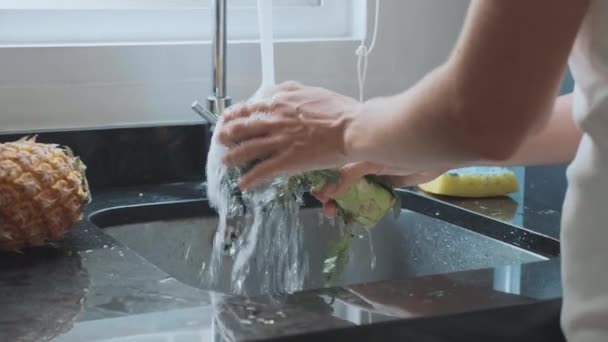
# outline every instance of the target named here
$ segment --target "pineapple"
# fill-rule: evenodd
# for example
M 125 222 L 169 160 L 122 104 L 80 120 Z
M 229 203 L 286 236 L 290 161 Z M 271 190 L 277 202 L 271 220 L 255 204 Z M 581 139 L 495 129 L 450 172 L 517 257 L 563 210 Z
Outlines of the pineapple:
M 71 226 L 82 218 L 83 208 L 91 199 L 85 174 L 85 165 L 67 148 L 62 148 L 56 145 L 37 143 L 34 138 L 27 137 L 18 141 L 0 144 L 0 250 L 13 250 L 44 245 L 48 241 L 59 237 L 69 230 Z

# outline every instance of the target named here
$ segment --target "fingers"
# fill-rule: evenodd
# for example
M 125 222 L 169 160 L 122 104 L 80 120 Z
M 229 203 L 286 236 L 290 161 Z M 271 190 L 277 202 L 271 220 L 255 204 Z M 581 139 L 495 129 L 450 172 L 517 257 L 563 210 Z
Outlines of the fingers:
M 243 190 L 248 190 L 260 184 L 268 179 L 282 175 L 287 175 L 286 173 L 289 167 L 294 167 L 294 165 L 290 164 L 290 152 L 283 152 L 279 154 L 266 159 L 259 163 L 244 175 L 243 175 L 239 181 L 239 185 Z M 280 144 L 275 144 L 275 148 L 280 147 Z
M 323 196 L 318 190 L 312 188 L 311 193 L 311 194 L 319 200 L 322 204 L 323 205 L 321 210 L 324 216 L 329 217 L 334 217 L 337 215 L 338 211 L 338 207 L 336 202 L 328 198 Z
M 267 99 L 262 101 L 258 101 L 251 103 L 242 103 L 232 106 L 224 111 L 223 116 L 224 123 L 227 123 L 231 121 L 248 117 L 253 113 L 264 112 L 269 112 L 272 105 Z
M 329 201 L 329 198 L 327 197 L 321 192 L 317 189 L 311 189 L 310 193 L 322 203 L 325 204 Z
M 265 136 L 273 132 L 277 132 L 282 128 L 287 128 L 291 124 L 290 120 L 280 119 L 275 119 L 271 120 L 258 120 L 252 121 L 240 120 L 236 120 L 225 124 L 221 131 L 219 133 L 218 138 L 221 143 L 226 146 L 232 146 L 240 142 L 259 137 Z
M 404 187 L 415 186 L 424 183 L 428 182 L 436 178 L 442 174 L 442 172 L 423 172 L 402 176 L 390 176 L 386 177 L 391 185 L 395 187 Z
M 325 216 L 330 218 L 333 217 L 337 216 L 338 212 L 338 207 L 335 201 L 329 201 L 323 205 L 322 211 Z
M 298 82 L 294 81 L 287 81 L 271 87 L 270 87 L 262 92 L 264 97 L 271 97 L 278 93 L 283 92 L 289 92 L 299 90 L 304 88 L 304 86 Z
M 294 81 L 288 81 L 280 84 L 265 92 L 265 96 L 269 98 L 263 100 L 250 103 L 242 103 L 234 105 L 226 109 L 223 114 L 224 122 L 226 122 L 241 118 L 247 117 L 256 112 L 273 112 L 279 109 L 285 101 L 277 101 L 277 99 L 288 96 L 288 93 L 302 89 L 305 87 Z
M 301 83 L 294 81 L 287 81 L 278 85 L 275 92 L 283 91 L 287 92 L 299 90 L 305 87 Z
M 282 145 L 284 140 L 283 136 L 280 135 L 248 140 L 246 144 L 237 145 L 227 152 L 223 159 L 224 164 L 229 167 L 240 166 L 252 161 L 272 154 Z
M 382 171 L 382 167 L 376 164 L 367 162 L 362 162 L 360 163 L 355 163 L 344 166 L 340 171 L 341 176 L 337 183 L 329 184 L 322 189 L 318 189 L 319 195 L 328 198 L 334 198 L 347 190 L 353 185 L 357 183 L 360 179 L 366 175 L 373 174 L 377 174 Z

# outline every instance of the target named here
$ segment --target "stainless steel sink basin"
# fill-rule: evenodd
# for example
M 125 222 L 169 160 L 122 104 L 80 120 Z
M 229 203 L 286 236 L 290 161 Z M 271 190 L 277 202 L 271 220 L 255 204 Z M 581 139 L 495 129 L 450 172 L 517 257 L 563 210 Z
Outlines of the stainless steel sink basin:
M 350 261 L 335 286 L 391 279 L 401 279 L 419 276 L 547 260 L 544 256 L 448 222 L 404 208 L 399 219 L 388 217 L 378 226 L 373 229 L 371 235 L 373 250 L 376 258 L 375 267 L 371 265 L 372 253 L 368 236 L 354 240 Z M 181 282 L 197 287 L 207 288 L 201 280 L 201 266 L 209 262 L 212 246 L 212 239 L 217 226 L 217 216 L 204 199 L 184 202 L 161 203 L 109 209 L 89 217 L 93 223 L 103 228 L 105 232 Z M 327 250 L 327 242 L 338 237 L 336 228 L 319 220 L 318 208 L 307 208 L 300 213 L 304 231 L 303 241 L 309 264 L 309 271 L 305 283 L 305 289 L 327 287 L 326 276 L 322 272 Z M 223 282 L 211 290 L 229 293 L 229 270 L 222 275 Z M 248 289 L 248 293 L 256 293 L 256 289 Z

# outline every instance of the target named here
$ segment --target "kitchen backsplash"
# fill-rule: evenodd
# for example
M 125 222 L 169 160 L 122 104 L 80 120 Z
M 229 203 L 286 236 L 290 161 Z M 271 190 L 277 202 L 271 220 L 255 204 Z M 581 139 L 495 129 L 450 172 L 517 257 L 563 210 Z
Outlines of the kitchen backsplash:
M 190 109 L 193 100 L 204 100 L 212 91 L 211 76 L 212 66 L 210 42 L 197 41 L 181 42 L 138 44 L 101 44 L 64 46 L 0 47 L 0 132 L 67 129 L 153 126 L 197 123 L 202 120 Z M 444 61 L 456 40 L 466 12 L 468 0 L 393 0 L 382 1 L 378 39 L 373 52 L 369 57 L 369 70 L 366 83 L 366 97 L 391 94 L 409 87 L 426 73 Z M 331 89 L 352 96 L 358 93 L 356 72 L 357 58 L 355 52 L 361 38 L 353 37 L 325 40 L 321 37 L 317 40 L 277 42 L 275 54 L 277 81 L 294 80 Z M 260 56 L 258 43 L 230 41 L 227 52 L 227 83 L 229 95 L 236 101 L 244 100 L 251 96 L 260 84 Z M 200 25 L 213 25 L 202 17 Z
M 46 132 L 38 134 L 37 141 L 69 146 L 83 161 L 87 167 L 87 177 L 93 190 L 104 187 L 132 186 L 149 184 L 204 180 L 209 134 L 208 125 L 180 125 L 177 126 L 90 130 L 78 131 Z M 16 140 L 24 136 L 23 134 L 0 134 L 0 142 Z

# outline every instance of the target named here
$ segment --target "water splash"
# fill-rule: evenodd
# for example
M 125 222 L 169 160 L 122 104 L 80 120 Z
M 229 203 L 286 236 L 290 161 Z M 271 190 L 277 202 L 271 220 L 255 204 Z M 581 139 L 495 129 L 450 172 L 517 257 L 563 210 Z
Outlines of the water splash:
M 211 287 L 218 284 L 219 279 L 229 267 L 223 263 L 230 259 L 232 266 L 229 285 L 234 294 L 289 293 L 302 289 L 308 269 L 308 261 L 303 249 L 303 233 L 300 226 L 299 213 L 302 202 L 302 191 L 287 196 L 279 190 L 289 182 L 284 178 L 278 178 L 267 184 L 247 193 L 239 193 L 237 181 L 239 170 L 226 168 L 222 162 L 222 157 L 227 149 L 217 141 L 217 133 L 222 124 L 221 119 L 217 124 L 213 135 L 207 162 L 207 182 L 208 198 L 211 205 L 218 212 L 219 221 L 213 244 L 213 249 L 205 277 Z M 262 115 L 253 116 L 248 120 L 255 120 Z
M 373 238 L 372 234 L 370 230 L 366 230 L 369 244 L 370 258 L 370 266 L 372 270 L 374 270 L 376 266 L 376 262 L 377 260 L 375 251 L 374 247 Z

